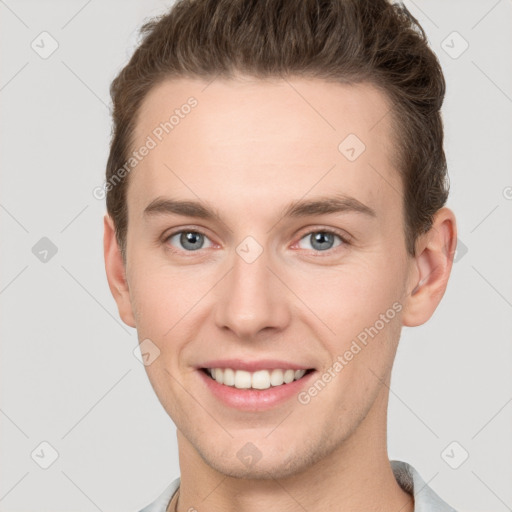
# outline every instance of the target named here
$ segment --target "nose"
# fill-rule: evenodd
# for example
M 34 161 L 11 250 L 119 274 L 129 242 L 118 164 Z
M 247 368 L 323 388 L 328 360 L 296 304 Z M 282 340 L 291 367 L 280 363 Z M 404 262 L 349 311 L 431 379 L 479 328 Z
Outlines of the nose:
M 275 275 L 279 272 L 271 266 L 265 250 L 257 259 L 251 262 L 238 254 L 234 254 L 232 269 L 216 288 L 217 294 L 215 317 L 216 325 L 222 329 L 229 329 L 241 340 L 255 341 L 261 332 L 274 330 L 278 332 L 284 330 L 289 323 L 291 318 L 289 291 L 280 279 Z

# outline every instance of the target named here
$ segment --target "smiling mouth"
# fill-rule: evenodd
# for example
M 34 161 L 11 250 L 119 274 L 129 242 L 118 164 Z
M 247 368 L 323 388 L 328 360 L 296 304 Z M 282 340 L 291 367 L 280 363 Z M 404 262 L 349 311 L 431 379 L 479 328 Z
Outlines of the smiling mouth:
M 282 386 L 301 379 L 306 375 L 314 371 L 314 369 L 300 369 L 302 370 L 284 369 L 260 370 L 253 372 L 242 370 L 236 370 L 229 368 L 201 368 L 201 370 L 213 380 L 222 385 L 232 387 L 239 389 L 248 389 L 265 390 L 274 387 Z

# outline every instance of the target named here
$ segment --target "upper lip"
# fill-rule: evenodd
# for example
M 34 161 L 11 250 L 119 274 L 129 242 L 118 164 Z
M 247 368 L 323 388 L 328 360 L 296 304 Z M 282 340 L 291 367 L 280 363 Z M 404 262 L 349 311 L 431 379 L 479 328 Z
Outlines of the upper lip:
M 250 361 L 238 359 L 221 359 L 217 360 L 208 361 L 198 366 L 199 369 L 206 368 L 229 368 L 235 370 L 244 370 L 250 372 L 254 372 L 260 370 L 282 369 L 305 370 L 312 369 L 311 366 L 280 360 L 270 360 L 270 359 L 254 361 Z

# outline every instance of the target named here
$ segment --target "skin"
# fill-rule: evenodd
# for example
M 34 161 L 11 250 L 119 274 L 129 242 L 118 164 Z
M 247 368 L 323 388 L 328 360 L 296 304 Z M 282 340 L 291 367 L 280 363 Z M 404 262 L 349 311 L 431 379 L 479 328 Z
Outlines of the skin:
M 128 218 L 126 266 L 121 256 L 110 216 L 105 216 L 104 250 L 108 282 L 124 323 L 137 329 L 140 342 L 149 337 L 161 353 L 145 370 L 160 401 L 177 427 L 181 480 L 178 510 L 239 511 L 364 510 L 412 512 L 414 499 L 398 487 L 387 456 L 386 421 L 390 376 L 402 326 L 420 326 L 432 316 L 446 289 L 456 244 L 456 226 L 453 212 L 445 207 L 437 213 L 432 229 L 417 240 L 415 258 L 406 253 L 401 181 L 395 163 L 393 131 L 387 98 L 370 84 L 334 84 L 315 79 L 266 80 L 237 77 L 234 81 L 217 79 L 210 83 L 197 79 L 166 80 L 150 91 L 141 108 L 134 143 L 139 148 L 155 127 L 192 95 L 199 103 L 132 171 L 127 192 Z M 398 301 L 401 309 L 307 406 L 293 398 L 269 410 L 248 413 L 224 405 L 206 388 L 195 367 L 203 362 L 224 357 L 247 360 L 282 359 L 316 369 L 319 375 L 350 347 L 353 340 Z M 375 217 L 352 211 L 293 218 L 282 217 L 285 206 L 294 201 L 336 194 L 351 196 L 375 211 Z M 199 201 L 217 209 L 219 217 L 206 219 L 174 215 L 144 216 L 143 211 L 156 197 Z M 338 144 L 351 132 L 364 142 L 366 150 L 352 163 L 338 149 Z M 249 235 L 264 249 L 260 256 L 249 265 L 235 249 Z M 348 245 L 336 237 L 320 251 L 310 235 L 331 228 L 350 238 Z M 195 252 L 180 244 L 180 236 L 167 238 L 180 229 L 204 232 Z M 247 468 L 236 453 L 249 442 L 257 446 L 262 459 Z

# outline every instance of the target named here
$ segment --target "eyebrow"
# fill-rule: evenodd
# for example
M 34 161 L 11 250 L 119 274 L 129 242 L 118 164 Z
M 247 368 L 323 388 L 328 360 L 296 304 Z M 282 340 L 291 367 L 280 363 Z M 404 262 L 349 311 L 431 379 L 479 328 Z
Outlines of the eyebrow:
M 360 213 L 372 217 L 377 217 L 375 210 L 364 204 L 355 198 L 338 194 L 337 196 L 327 196 L 316 198 L 312 200 L 300 200 L 290 203 L 284 210 L 282 214 L 282 218 L 298 218 L 307 216 L 340 213 Z M 200 202 L 187 200 L 183 201 L 165 197 L 157 197 L 144 209 L 144 217 L 163 215 L 179 215 L 204 219 L 208 220 L 212 220 L 216 218 L 221 219 L 221 216 L 217 210 Z

